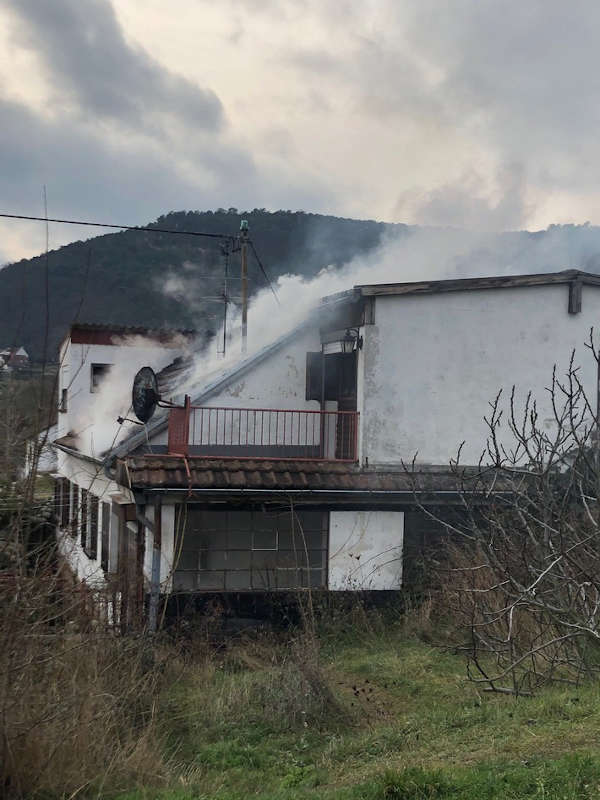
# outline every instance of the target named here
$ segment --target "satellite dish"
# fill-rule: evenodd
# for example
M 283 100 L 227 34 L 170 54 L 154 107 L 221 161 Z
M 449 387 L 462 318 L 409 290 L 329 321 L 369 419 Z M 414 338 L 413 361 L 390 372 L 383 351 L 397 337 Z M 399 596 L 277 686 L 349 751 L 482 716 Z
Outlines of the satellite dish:
M 135 376 L 133 383 L 132 394 L 132 404 L 135 415 L 142 423 L 147 423 L 152 416 L 157 405 L 160 400 L 160 396 L 158 390 L 158 383 L 156 375 L 152 369 L 146 366 L 141 368 Z

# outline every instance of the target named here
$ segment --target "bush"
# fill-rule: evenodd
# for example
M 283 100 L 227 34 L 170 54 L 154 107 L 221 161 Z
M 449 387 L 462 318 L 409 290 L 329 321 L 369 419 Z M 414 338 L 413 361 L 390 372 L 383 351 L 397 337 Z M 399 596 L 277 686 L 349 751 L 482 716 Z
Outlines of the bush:
M 89 617 L 89 604 L 79 589 L 68 589 L 50 561 L 30 575 L 13 573 L 0 580 L 0 602 L 3 612 L 0 622 L 0 725 L 5 797 L 64 796 L 91 787 L 97 791 L 114 790 L 143 778 L 146 783 L 161 779 L 166 772 L 154 711 L 161 670 L 157 666 L 148 668 L 147 643 L 138 638 L 121 638 Z

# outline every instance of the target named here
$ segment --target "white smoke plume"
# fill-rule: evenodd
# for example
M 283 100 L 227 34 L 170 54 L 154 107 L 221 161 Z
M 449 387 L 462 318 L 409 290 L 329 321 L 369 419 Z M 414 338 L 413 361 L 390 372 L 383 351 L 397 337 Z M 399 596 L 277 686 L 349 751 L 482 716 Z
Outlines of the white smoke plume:
M 585 267 L 585 262 L 600 252 L 596 230 L 585 226 L 557 226 L 536 234 L 522 232 L 495 234 L 448 229 L 420 229 L 405 235 L 390 234 L 375 250 L 350 261 L 340 268 L 326 265 L 313 279 L 294 274 L 282 275 L 274 284 L 279 301 L 277 305 L 269 288 L 264 288 L 253 296 L 249 309 L 247 358 L 251 356 L 300 324 L 319 304 L 321 298 L 366 283 L 400 282 L 508 274 L 543 272 Z M 131 392 L 133 377 L 140 367 L 147 364 L 158 371 L 186 350 L 190 342 L 175 342 L 175 349 L 157 349 L 140 361 L 143 348 L 130 347 L 120 348 L 125 354 L 78 421 L 78 429 L 88 452 L 102 453 L 131 433 L 131 425 L 119 425 L 116 418 L 131 415 Z M 198 345 L 189 369 L 183 375 L 172 399 L 180 399 L 184 393 L 194 396 L 219 375 L 230 370 L 242 359 L 239 313 L 230 304 L 228 326 L 227 356 L 216 353 L 223 340 L 222 328 L 208 345 Z M 202 329 L 205 323 L 207 304 L 202 290 L 207 284 L 195 276 L 194 264 L 186 263 L 180 275 L 170 274 L 163 289 L 185 301 L 198 318 L 197 328 Z M 143 342 L 151 346 L 157 343 Z
M 555 271 L 582 266 L 582 260 L 596 252 L 596 235 L 587 247 L 584 235 L 578 248 L 573 248 L 568 229 L 556 226 L 539 235 L 522 232 L 495 234 L 449 229 L 419 229 L 408 235 L 386 237 L 378 248 L 349 262 L 339 269 L 326 265 L 316 277 L 308 279 L 296 274 L 283 275 L 274 284 L 279 301 L 277 306 L 270 289 L 264 288 L 252 298 L 248 318 L 248 357 L 252 355 L 301 323 L 324 297 L 365 283 L 385 283 Z M 230 332 L 226 358 L 217 355 L 214 342 L 199 353 L 180 388 L 192 396 L 217 375 L 230 369 L 241 360 L 241 336 L 239 314 L 229 319 L 228 328 Z M 217 337 L 217 343 L 223 340 L 222 328 Z M 585 235 L 585 226 L 576 229 Z M 189 271 L 185 280 L 192 279 Z
M 142 366 L 151 366 L 156 371 L 163 369 L 189 346 L 189 339 L 175 334 L 167 340 L 159 342 L 149 336 L 134 335 L 114 339 L 114 346 L 110 348 L 111 370 L 91 395 L 85 392 L 86 402 L 79 402 L 76 396 L 70 401 L 73 409 L 70 421 L 72 430 L 77 436 L 79 449 L 97 458 L 116 445 L 131 433 L 131 425 L 118 423 L 118 418 L 132 418 L 131 400 L 133 377 Z

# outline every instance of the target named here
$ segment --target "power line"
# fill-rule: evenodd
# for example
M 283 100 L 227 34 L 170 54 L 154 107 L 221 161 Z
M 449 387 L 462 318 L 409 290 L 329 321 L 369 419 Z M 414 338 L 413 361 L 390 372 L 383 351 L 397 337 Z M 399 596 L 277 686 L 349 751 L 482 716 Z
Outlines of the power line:
M 271 280 L 257 252 L 254 244 L 252 240 L 249 240 L 250 247 L 261 271 L 272 293 L 276 301 L 280 306 L 280 302 Z
M 224 234 L 208 232 L 190 231 L 143 226 L 132 226 L 128 225 L 56 218 L 0 213 L 0 218 L 31 221 L 50 222 L 54 223 L 106 228 L 122 230 L 128 230 L 176 235 L 194 236 L 224 240 L 234 242 L 237 237 L 231 234 Z M 279 306 L 280 302 L 272 282 L 258 254 L 253 242 L 250 238 L 248 241 L 258 266 Z
M 22 215 L 0 213 L 0 218 L 57 223 L 106 228 L 170 234 L 177 235 L 186 235 L 228 240 L 232 241 L 236 239 L 235 235 L 194 231 L 186 231 L 143 226 L 135 226 L 75 220 Z

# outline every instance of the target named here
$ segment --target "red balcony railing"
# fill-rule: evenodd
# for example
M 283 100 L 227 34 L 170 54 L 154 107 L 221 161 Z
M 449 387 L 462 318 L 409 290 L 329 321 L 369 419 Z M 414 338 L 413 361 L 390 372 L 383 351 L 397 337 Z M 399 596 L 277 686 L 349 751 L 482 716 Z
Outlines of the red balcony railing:
M 197 457 L 272 459 L 303 459 L 352 462 L 357 460 L 358 413 L 351 411 L 321 411 L 211 407 L 196 407 L 188 404 L 184 407 L 171 409 L 169 418 L 168 453 Z

